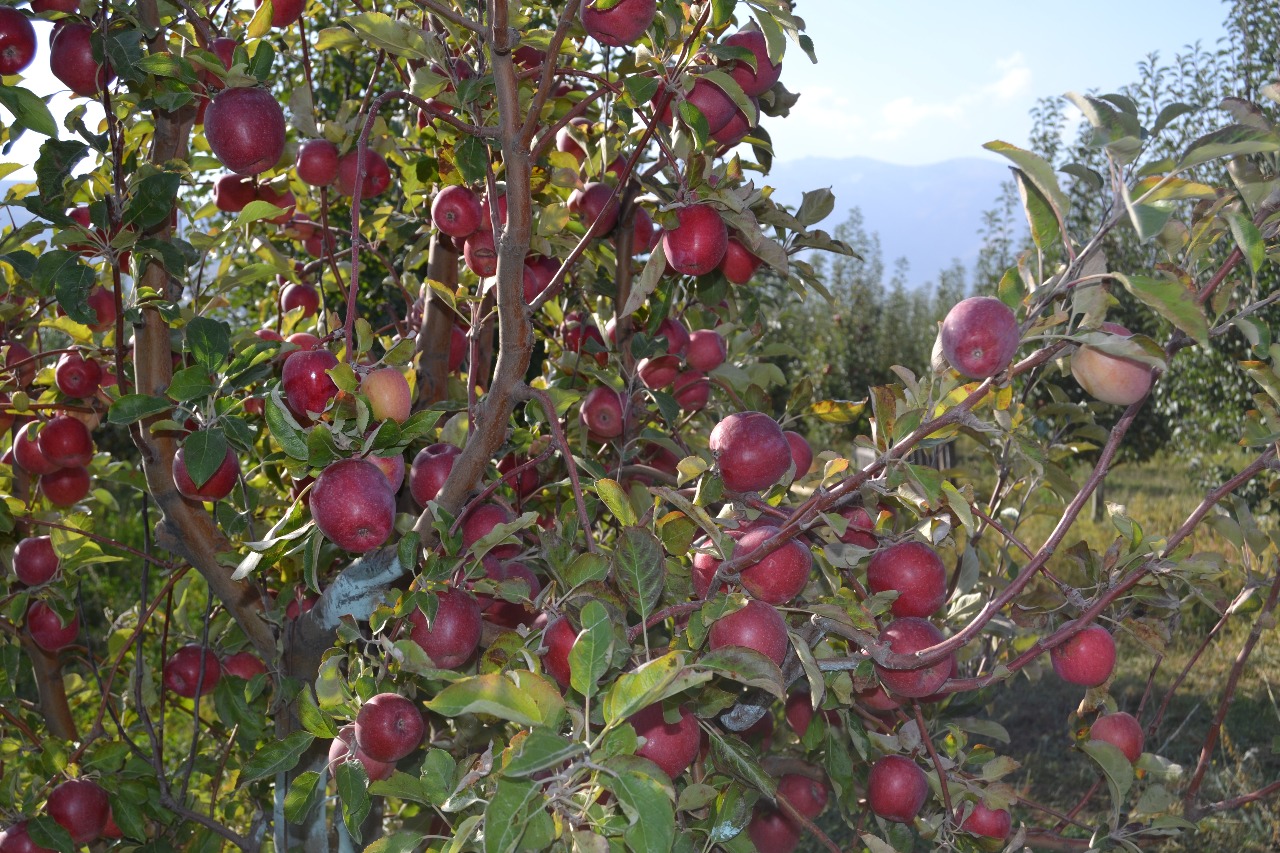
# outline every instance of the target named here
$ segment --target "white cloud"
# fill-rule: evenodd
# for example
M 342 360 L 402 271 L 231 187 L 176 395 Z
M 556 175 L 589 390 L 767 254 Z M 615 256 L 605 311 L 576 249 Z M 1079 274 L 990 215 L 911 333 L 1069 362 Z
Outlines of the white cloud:
M 873 137 L 879 140 L 892 140 L 900 138 L 908 131 L 926 122 L 962 123 L 973 108 L 993 98 L 1007 102 L 1023 96 L 1031 91 L 1032 74 L 1022 54 L 1018 52 L 996 62 L 996 67 L 1001 73 L 997 79 L 945 101 L 921 101 L 910 95 L 892 99 L 881 108 L 881 123 Z

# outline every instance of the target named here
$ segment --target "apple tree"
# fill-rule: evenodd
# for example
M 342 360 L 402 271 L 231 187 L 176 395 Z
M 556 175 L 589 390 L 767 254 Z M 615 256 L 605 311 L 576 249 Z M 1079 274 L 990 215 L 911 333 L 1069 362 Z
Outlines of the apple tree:
M 39 0 L 0 16 L 5 74 L 28 74 L 33 38 L 48 35 L 51 74 L 79 98 L 59 124 L 25 78 L 0 87 L 6 142 L 43 135 L 31 180 L 11 187 L 0 255 L 5 454 L 0 524 L 12 577 L 0 623 L 3 852 L 76 849 L 217 850 L 792 850 L 806 837 L 825 847 L 985 849 L 1024 842 L 1084 850 L 1090 837 L 1133 848 L 1275 793 L 1276 785 L 1215 800 L 1201 791 L 1223 716 L 1280 595 L 1274 543 L 1230 493 L 1275 466 L 1277 380 L 1271 335 L 1236 275 L 1266 267 L 1278 192 L 1241 193 L 1188 180 L 1187 169 L 1213 158 L 1280 151 L 1280 139 L 1262 117 L 1195 140 L 1178 159 L 1144 161 L 1145 129 L 1122 99 L 1084 99 L 1110 168 L 1112 207 L 1087 233 L 1067 229 L 1069 201 L 1045 160 L 1005 143 L 1036 243 L 1005 275 L 996 294 L 959 301 L 941 325 L 933 370 L 825 400 L 766 361 L 780 282 L 798 298 L 824 298 L 806 252 L 852 250 L 816 227 L 835 202 L 817 189 L 794 211 L 772 201 L 768 120 L 784 118 L 795 97 L 780 81 L 783 64 L 814 58 L 793 3 L 772 0 L 326 4 L 269 0 L 253 6 Z M 1212 491 L 1179 529 L 1147 533 L 1117 510 L 1114 543 L 1072 538 L 1073 522 L 1105 476 L 1151 388 L 1183 352 L 1240 332 L 1252 342 L 1256 408 L 1239 416 L 1254 461 Z M 1120 637 L 1167 643 L 1184 595 L 1221 601 L 1223 619 L 1262 599 L 1196 766 L 1184 772 L 1148 751 L 1165 709 L 1120 709 L 1109 692 Z M 1011 784 L 1019 759 L 989 746 L 1008 737 L 982 706 L 1041 677 L 1083 686 L 1081 749 L 1105 777 L 1113 808 L 1060 814 Z M 1098 248 L 1105 233 L 1177 218 L 1185 225 L 1151 269 L 1110 270 Z M 1163 343 L 1106 322 L 1119 287 L 1177 329 Z M 942 474 L 910 456 L 962 433 L 991 465 Z M 1199 526 L 1212 524 L 1256 573 L 1227 574 L 1224 556 L 1190 549 Z M 871 430 L 815 454 L 804 425 L 863 423 Z M 1029 541 L 1020 524 L 1039 511 L 1058 519 L 1044 541 Z M 1093 470 L 1077 483 L 1069 459 L 1088 446 L 1099 450 Z M 1052 389 L 1078 382 L 1097 402 L 1073 406 Z M 1106 408 L 1123 413 L 1109 430 L 1093 421 Z M 783 412 L 769 410 L 778 388 L 791 389 Z M 1056 401 L 1033 407 L 1032 385 Z

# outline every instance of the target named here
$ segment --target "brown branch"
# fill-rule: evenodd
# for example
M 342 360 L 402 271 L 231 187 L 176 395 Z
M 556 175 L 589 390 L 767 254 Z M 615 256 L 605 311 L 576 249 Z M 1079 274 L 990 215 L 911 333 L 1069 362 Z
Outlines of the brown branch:
M 431 13 L 472 32 L 480 36 L 482 40 L 486 38 L 486 30 L 480 23 L 469 18 L 437 0 L 415 0 L 419 6 Z
M 642 624 L 634 626 L 628 629 L 628 642 L 634 642 L 647 630 L 669 618 L 677 617 L 694 612 L 702 608 L 704 601 L 695 601 L 673 605 L 651 614 Z
M 1236 809 L 1248 804 L 1259 801 L 1280 792 L 1280 781 L 1275 781 L 1254 792 L 1218 802 L 1201 807 L 1198 813 L 1202 816 Z
M 598 551 L 590 526 L 590 521 L 577 471 L 577 465 L 561 425 L 554 403 L 546 391 L 532 388 L 526 385 L 525 392 L 529 398 L 538 401 L 548 419 L 553 438 L 565 459 L 569 478 L 588 550 L 593 553 Z
M 578 16 L 578 11 L 581 0 L 568 0 L 560 14 L 560 20 L 546 50 L 541 78 L 520 133 L 520 143 L 527 147 L 532 141 L 537 129 L 542 109 L 550 95 L 560 48 L 571 24 Z
M 416 338 L 417 364 L 416 408 L 420 409 L 445 399 L 447 395 L 448 358 L 453 326 L 452 311 L 428 283 L 422 287 L 423 314 Z M 445 246 L 438 231 L 431 239 L 427 272 L 428 278 L 440 282 L 451 291 L 456 291 L 458 278 L 458 254 L 455 248 Z
M 918 727 L 919 733 L 939 777 L 939 781 L 946 814 L 954 819 L 954 811 L 946 772 L 930 736 L 918 701 L 912 701 L 914 718 Z

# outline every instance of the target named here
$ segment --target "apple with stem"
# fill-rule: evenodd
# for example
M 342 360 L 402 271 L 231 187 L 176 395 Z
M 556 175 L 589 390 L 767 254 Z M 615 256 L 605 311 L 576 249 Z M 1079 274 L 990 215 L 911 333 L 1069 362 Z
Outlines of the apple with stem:
M 1104 683 L 1111 677 L 1116 659 L 1116 648 L 1113 636 L 1104 628 L 1095 624 L 1091 624 L 1050 650 L 1051 661 L 1055 671 L 1060 678 L 1070 683 L 1087 687 L 1095 687 Z M 1063 626 L 1075 625 L 1074 620 Z
M 868 775 L 867 790 L 868 804 L 875 814 L 890 822 L 911 823 L 922 807 L 928 795 L 928 783 L 924 772 L 914 761 L 899 755 L 887 755 L 876 761 Z
M 49 64 L 52 74 L 78 96 L 97 97 L 115 78 L 115 71 L 108 65 L 101 65 L 94 59 L 92 45 L 93 27 L 80 23 L 63 23 L 55 29 L 50 41 Z
M 947 575 L 945 567 L 935 551 L 927 545 L 916 541 L 904 541 L 878 551 L 872 556 L 867 568 L 867 580 L 870 591 L 876 593 L 894 590 L 900 593 L 891 606 L 891 612 L 898 617 L 927 617 L 936 612 L 945 602 L 947 593 Z
M 419 746 L 425 731 L 425 722 L 419 708 L 410 700 L 398 694 L 387 692 L 373 696 L 361 706 L 354 724 L 354 740 L 358 748 L 375 761 L 390 763 L 398 762 Z
M 98 838 L 105 828 L 111 811 L 107 791 L 95 782 L 85 779 L 71 779 L 60 784 L 51 791 L 46 802 L 45 811 L 51 818 L 65 829 L 77 845 L 86 844 Z
M 163 669 L 163 683 L 166 688 L 180 696 L 192 699 L 214 691 L 222 672 L 222 664 L 217 654 L 209 649 L 193 643 L 184 646 L 175 651 L 165 663 Z
M 310 509 L 317 526 L 328 539 L 344 550 L 364 554 L 384 544 L 393 532 L 396 508 L 395 495 L 385 475 L 376 465 L 364 459 L 343 459 L 330 464 L 320 473 L 311 489 Z
M 12 563 L 15 574 L 20 581 L 30 587 L 40 586 L 50 581 L 58 573 L 60 562 L 49 535 L 23 538 L 17 545 L 13 554 Z
M 739 492 L 749 492 L 767 489 L 781 478 L 792 465 L 790 445 L 776 421 L 762 412 L 748 411 L 729 415 L 717 424 L 710 435 L 709 447 L 717 462 L 722 480 L 728 489 Z
M 286 125 L 282 107 L 273 94 L 261 87 L 226 88 L 213 97 L 205 113 L 205 137 L 215 156 L 229 170 L 241 175 L 256 175 L 273 168 L 279 161 L 284 149 L 286 134 Z

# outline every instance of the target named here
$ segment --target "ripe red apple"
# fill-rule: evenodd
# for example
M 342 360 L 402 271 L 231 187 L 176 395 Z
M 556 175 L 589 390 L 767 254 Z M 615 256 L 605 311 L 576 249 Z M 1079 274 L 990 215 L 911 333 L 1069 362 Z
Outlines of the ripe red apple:
M 487 194 L 481 200 L 481 215 L 479 223 L 479 230 L 493 231 L 493 204 Z M 496 210 L 499 225 L 505 226 L 507 219 L 507 212 L 508 204 L 506 196 L 496 196 Z
M 701 371 L 691 370 L 680 373 L 676 376 L 672 393 L 677 403 L 682 410 L 690 412 L 699 411 L 706 406 L 710 397 L 711 383 Z
M 65 625 L 57 612 L 42 600 L 36 600 L 29 603 L 25 616 L 26 629 L 38 647 L 48 652 L 54 653 L 71 645 L 76 639 L 79 629 L 79 620 L 76 614 Z
M 475 652 L 480 640 L 482 627 L 481 611 L 476 598 L 464 590 L 448 589 L 437 593 L 438 607 L 433 621 L 428 625 L 426 615 L 416 607 L 409 615 L 411 627 L 410 638 L 424 650 L 435 666 L 441 669 L 452 669 L 462 666 Z
M 497 465 L 499 473 L 503 474 L 503 482 L 514 490 L 522 497 L 527 497 L 537 491 L 541 485 L 541 479 L 535 465 L 524 469 L 517 474 L 512 472 L 518 467 L 529 461 L 527 457 L 520 457 L 513 454 L 509 454 L 500 459 Z
M 582 400 L 580 411 L 580 419 L 593 438 L 603 441 L 620 436 L 624 428 L 623 407 L 623 399 L 619 393 L 608 387 L 602 386 L 594 389 Z
M 285 402 L 292 414 L 305 426 L 312 422 L 312 413 L 322 413 L 338 393 L 338 388 L 326 371 L 338 366 L 338 359 L 327 350 L 300 350 L 289 355 L 284 364 L 281 381 Z
M 737 107 L 727 123 L 719 130 L 711 135 L 711 139 L 725 148 L 733 148 L 743 141 L 750 133 L 754 126 L 751 115 L 740 107 Z M 754 111 L 752 115 L 759 116 L 759 103 L 757 98 L 750 98 Z M 745 282 L 732 282 L 736 284 Z
M 595 358 L 599 366 L 605 366 L 608 358 L 604 339 L 599 330 L 593 323 L 589 314 L 579 311 L 574 311 L 567 313 L 559 330 L 565 351 L 578 353 Z M 599 350 L 593 353 L 584 351 L 588 341 L 595 341 L 599 346 Z
M 12 825 L 0 832 L 0 853 L 56 853 L 50 849 L 37 845 L 30 837 L 27 827 L 27 820 L 22 820 Z
M 784 475 L 792 464 L 790 445 L 776 421 L 761 412 L 748 411 L 729 415 L 718 423 L 711 433 L 709 447 L 716 459 L 725 486 L 732 491 L 743 492 L 760 491 L 768 488 Z
M 66 507 L 74 505 L 87 495 L 91 486 L 91 479 L 85 467 L 68 467 L 44 474 L 40 477 L 39 486 L 41 493 L 55 506 Z
M 1099 625 L 1093 623 L 1049 651 L 1053 667 L 1059 677 L 1070 683 L 1088 687 L 1097 687 L 1111 677 L 1116 658 L 1116 646 L 1111 634 Z M 1066 624 L 1073 626 L 1074 620 Z
M 807 732 L 814 715 L 810 693 L 803 691 L 789 694 L 784 707 L 784 714 L 788 724 L 799 738 L 803 738 Z M 840 725 L 840 720 L 838 712 L 834 710 L 826 710 L 821 713 L 829 725 Z
M 395 762 L 380 762 L 371 758 L 355 744 L 355 724 L 348 724 L 340 729 L 337 737 L 333 740 L 328 755 L 328 772 L 336 778 L 338 765 L 349 759 L 358 760 L 363 766 L 370 781 L 377 781 L 389 778 L 395 770 Z
M 214 184 L 214 204 L 217 209 L 224 212 L 237 213 L 243 210 L 246 205 L 257 199 L 257 191 L 255 186 L 248 180 L 238 175 L 231 174 L 220 176 Z
M 53 465 L 59 468 L 82 466 L 86 465 L 92 460 L 95 447 L 90 432 L 84 423 L 77 419 L 66 415 L 59 415 L 50 420 L 39 432 L 37 439 L 40 452 Z
M 25 387 L 33 383 L 36 373 L 36 364 L 31 360 L 33 356 L 30 350 L 20 342 L 15 340 L 3 341 L 6 350 L 3 364 L 7 371 L 12 369 L 14 379 L 20 387 Z M 15 364 L 22 366 L 14 368 Z
M 383 456 L 371 453 L 363 458 L 376 466 L 384 475 L 393 493 L 397 493 L 404 482 L 406 470 L 404 456 L 396 454 L 389 456 Z
M 116 310 L 113 294 L 105 288 L 100 286 L 93 286 L 86 296 L 86 302 L 97 318 L 95 323 L 89 324 L 92 330 L 98 332 L 105 331 L 113 325 L 116 317 Z M 127 265 L 127 261 L 122 258 L 121 263 Z
M 163 683 L 167 689 L 183 697 L 192 698 L 212 692 L 216 686 L 222 672 L 222 664 L 216 653 L 195 643 L 185 645 L 172 654 L 163 666 Z
M 281 312 L 287 313 L 298 309 L 302 310 L 303 317 L 312 317 L 319 308 L 320 300 L 319 292 L 309 284 L 303 283 L 290 283 L 282 289 L 280 296 Z
M 393 532 L 395 516 L 395 496 L 386 477 L 377 466 L 364 459 L 343 459 L 328 465 L 317 478 L 311 490 L 310 506 L 313 518 L 321 532 L 343 550 L 364 553 L 384 544 Z
M 300 349 L 291 352 L 286 355 L 286 360 L 298 351 L 310 351 L 315 349 L 321 344 L 321 340 L 317 336 L 303 332 L 297 332 L 291 334 L 282 340 L 286 342 L 294 345 Z
M 1153 379 L 1152 370 L 1150 366 L 1137 361 L 1109 354 L 1090 346 L 1081 346 L 1071 357 L 1071 367 L 1072 375 L 1086 392 L 1099 401 L 1116 405 L 1128 406 L 1142 399 L 1149 392 Z M 1122 326 L 1110 323 L 1102 323 L 1101 330 L 1123 337 L 1129 337 L 1133 334 Z
M 655 390 L 664 388 L 671 385 L 680 371 L 680 362 L 677 356 L 668 355 L 642 359 L 637 365 L 637 374 L 643 384 L 647 387 Z
M 910 759 L 897 755 L 887 755 L 876 761 L 869 774 L 867 791 L 868 803 L 874 813 L 888 821 L 902 823 L 911 823 L 922 807 L 928 794 L 928 783 L 924 772 Z
M 425 507 L 428 502 L 436 498 L 448 477 L 456 459 L 461 454 L 461 449 L 454 445 L 445 443 L 436 443 L 420 450 L 414 459 L 409 472 L 409 485 L 412 496 L 420 507 Z
M 80 3 L 76 0 L 32 0 L 31 7 L 34 14 L 41 14 L 55 12 L 61 12 L 67 14 L 78 14 L 80 9 Z
M 525 302 L 530 303 L 550 286 L 560 268 L 560 262 L 554 258 L 533 254 L 526 256 L 523 272 L 523 293 Z
M 791 459 L 795 468 L 794 479 L 798 480 L 807 474 L 812 466 L 813 452 L 808 442 L 803 436 L 796 432 L 788 430 L 783 433 L 790 449 Z
M 59 570 L 60 562 L 49 536 L 37 536 L 22 539 L 17 545 L 12 558 L 13 569 L 19 581 L 31 587 L 43 585 L 53 578 Z
M 301 17 L 306 0 L 272 0 L 271 26 L 277 28 L 285 28 L 297 22 Z M 255 0 L 255 8 L 261 7 L 263 0 Z
M 248 651 L 241 651 L 227 657 L 221 661 L 223 675 L 238 677 L 249 681 L 256 676 L 267 672 L 267 668 L 260 658 Z
M 781 605 L 789 602 L 802 591 L 807 583 L 812 565 L 812 554 L 800 540 L 793 538 L 741 573 L 741 583 L 754 598 L 775 605 Z M 779 531 L 777 527 L 766 525 L 753 528 L 742 535 L 735 549 L 735 555 L 748 555 Z
M 562 616 L 547 624 L 543 634 L 543 645 L 545 649 L 542 655 L 543 666 L 564 689 L 571 687 L 571 668 L 569 662 L 569 655 L 578 635 L 566 617 Z
M 738 107 L 731 97 L 718 85 L 705 78 L 699 78 L 686 95 L 686 100 L 697 108 L 703 115 L 707 122 L 709 134 L 713 136 L 723 130 L 738 111 Z
M 285 618 L 291 621 L 297 619 L 306 613 L 311 611 L 319 601 L 319 597 L 313 593 L 305 593 L 299 588 L 295 588 L 294 595 L 288 602 L 285 609 Z
M 376 761 L 393 763 L 403 758 L 416 749 L 423 737 L 425 725 L 421 712 L 413 701 L 394 693 L 381 693 L 371 698 L 360 708 L 354 724 L 354 739 L 359 749 Z
M 1125 712 L 1106 714 L 1095 721 L 1090 730 L 1090 740 L 1104 741 L 1117 747 L 1131 763 L 1136 763 L 1143 753 L 1144 734 L 1140 723 L 1131 715 Z
M 186 462 L 185 446 L 178 449 L 174 457 L 173 472 L 174 483 L 179 493 L 189 500 L 198 501 L 218 501 L 227 497 L 232 491 L 238 480 L 240 471 L 238 459 L 233 449 L 228 444 L 223 460 L 208 480 L 201 484 L 197 485 L 189 472 Z
M 305 142 L 299 146 L 296 164 L 296 172 L 299 179 L 310 186 L 323 187 L 330 184 L 336 179 L 339 162 L 339 151 L 337 146 L 326 139 L 313 139 Z
M 37 423 L 33 421 L 22 426 L 15 435 L 13 446 L 14 457 L 16 464 L 29 474 L 36 476 L 47 474 L 57 470 L 58 466 L 46 457 L 44 453 L 40 450 L 38 436 L 35 430 Z
M 748 96 L 760 96 L 770 89 L 778 81 L 781 71 L 781 63 L 773 64 L 769 58 L 766 39 L 759 30 L 739 30 L 722 42 L 726 46 L 744 48 L 751 51 L 755 60 L 755 69 L 744 60 L 733 60 L 730 69 L 730 74 Z
M 282 107 L 273 95 L 264 88 L 227 88 L 213 97 L 205 113 L 205 136 L 213 153 L 228 170 L 243 175 L 256 175 L 273 168 L 281 158 L 285 144 L 286 126 Z
M 515 628 L 533 623 L 540 615 L 522 601 L 511 601 L 482 594 L 477 596 L 484 619 L 496 625 L 508 628 Z M 523 580 L 528 588 L 528 600 L 533 601 L 541 593 L 541 582 L 527 565 L 515 560 L 502 561 L 491 552 L 482 560 L 486 578 L 495 582 Z M 499 551 L 516 546 L 500 546 Z
M 674 356 L 683 356 L 687 353 L 691 339 L 688 330 L 680 319 L 671 315 L 662 320 L 657 330 L 658 335 L 665 338 L 667 342 L 667 353 Z
M 657 5 L 656 0 L 622 0 L 605 11 L 596 10 L 594 0 L 582 3 L 580 11 L 581 23 L 588 34 L 602 44 L 612 47 L 623 47 L 635 43 L 654 21 Z
M 891 612 L 898 617 L 926 617 L 932 615 L 946 602 L 947 578 L 946 569 L 934 550 L 927 545 L 914 541 L 904 541 L 878 551 L 872 556 L 867 569 L 868 585 L 873 594 L 896 589 L 900 594 L 891 606 Z
M 510 523 L 515 519 L 505 506 L 495 503 L 484 503 L 469 509 L 462 518 L 461 531 L 464 548 L 468 549 L 491 532 L 497 525 Z M 520 552 L 519 546 L 511 544 L 497 546 L 488 552 L 498 559 L 504 559 L 515 556 Z
M 361 381 L 360 390 L 368 399 L 373 417 L 380 420 L 392 420 L 399 424 L 407 420 L 411 412 L 411 392 L 407 379 L 399 369 L 392 367 L 384 367 L 370 372 Z
M 480 230 L 468 236 L 463 243 L 463 254 L 466 265 L 473 273 L 482 278 L 490 277 L 496 274 L 498 261 L 493 232 Z
M 633 256 L 649 254 L 658 242 L 658 232 L 649 213 L 642 206 L 636 206 L 634 210 L 632 250 Z
M 576 132 L 581 135 L 585 135 L 589 133 L 592 125 L 589 119 L 582 118 L 575 118 L 557 131 L 556 138 L 557 151 L 572 154 L 580 165 L 586 157 L 586 152 L 572 134 Z
M 568 210 L 579 217 L 591 237 L 598 238 L 605 236 L 614 230 L 617 224 L 619 213 L 618 200 L 613 188 L 607 184 L 599 182 L 590 182 L 571 192 L 567 204 Z
M 696 717 L 684 706 L 679 707 L 679 720 L 671 724 L 665 721 L 661 703 L 656 703 L 639 710 L 627 720 L 634 728 L 638 737 L 645 740 L 634 754 L 652 761 L 670 777 L 674 779 L 684 772 L 698 755 L 701 737 Z
M 779 611 L 771 605 L 759 600 L 752 600 L 742 609 L 721 618 L 712 625 L 709 634 L 709 647 L 714 650 L 728 646 L 740 646 L 757 651 L 781 666 L 789 647 L 786 623 Z
M 365 153 L 364 168 L 364 176 L 361 186 L 361 195 L 363 200 L 375 198 L 387 190 L 391 183 L 391 173 L 388 163 L 382 155 L 372 149 L 367 149 Z M 352 149 L 339 159 L 336 181 L 336 186 L 342 195 L 352 197 L 356 188 L 358 149 Z
M 50 792 L 45 807 L 46 813 L 69 833 L 76 844 L 85 844 L 98 838 L 106 826 L 111 808 L 106 790 L 95 782 L 85 779 L 73 779 L 61 783 Z
M 692 332 L 689 336 L 685 357 L 689 366 L 704 373 L 708 373 L 723 364 L 727 357 L 727 347 L 724 339 L 716 330 L 703 329 Z
M 886 690 L 903 697 L 918 698 L 935 694 L 948 679 L 952 670 L 952 655 L 928 666 L 909 669 L 890 669 L 875 663 L 875 670 Z M 940 630 L 927 620 L 916 617 L 903 617 L 895 620 L 882 630 L 879 636 L 880 643 L 887 643 L 894 653 L 911 654 L 933 646 L 943 641 L 944 637 Z
M 101 66 L 94 60 L 91 41 L 94 27 L 79 23 L 64 23 L 55 29 L 50 41 L 49 62 L 51 72 L 75 94 L 87 97 L 96 97 L 116 77 L 111 65 Z
M 12 75 L 20 73 L 27 68 L 33 59 L 36 51 L 36 37 L 34 29 L 27 17 L 13 7 L 4 7 L 0 12 L 0 75 Z
M 993 297 L 969 297 L 952 307 L 941 325 L 940 338 L 943 354 L 952 367 L 969 379 L 981 379 L 996 375 L 1008 366 L 1020 343 L 1020 335 L 1015 314 L 1006 304 Z
M 55 382 L 59 390 L 69 397 L 84 399 L 94 395 L 101 385 L 102 369 L 97 360 L 84 358 L 80 352 L 76 351 L 62 354 L 55 367 Z
M 210 43 L 209 49 L 221 62 L 224 67 L 229 70 L 234 66 L 234 52 L 240 42 L 233 38 L 225 37 L 214 38 Z M 214 75 L 208 75 L 210 78 Z
M 663 248 L 666 259 L 671 268 L 682 274 L 696 276 L 706 274 L 718 266 L 727 252 L 728 240 L 727 229 L 717 210 L 704 204 L 682 207 L 676 213 L 678 221 L 677 227 L 663 233 Z
M 870 550 L 876 549 L 878 541 L 873 532 L 875 528 L 876 520 L 865 508 L 860 506 L 847 508 L 840 511 L 840 515 L 846 519 L 847 523 L 844 533 L 839 537 L 840 541 L 846 544 L 852 544 Z
M 463 239 L 481 228 L 483 214 L 480 199 L 469 187 L 458 185 L 444 187 L 435 197 L 431 206 L 431 214 L 432 220 L 440 231 L 452 237 Z
M 976 835 L 1004 840 L 1012 829 L 1012 821 L 1010 813 L 1004 809 L 990 809 L 980 800 L 974 802 L 974 808 L 970 815 L 964 819 L 960 825 L 961 830 Z

